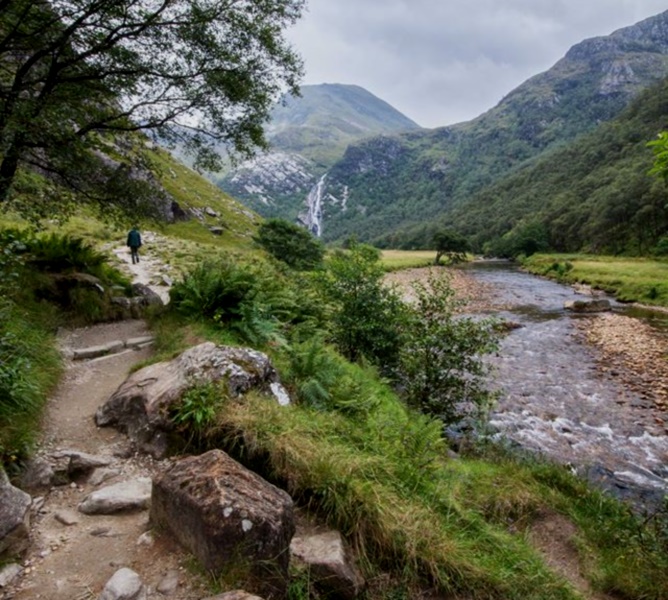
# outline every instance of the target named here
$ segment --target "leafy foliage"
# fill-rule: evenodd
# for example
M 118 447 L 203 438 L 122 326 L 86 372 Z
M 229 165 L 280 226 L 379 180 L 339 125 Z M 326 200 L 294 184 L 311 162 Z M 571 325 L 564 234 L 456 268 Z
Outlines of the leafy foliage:
M 415 299 L 406 327 L 408 334 L 402 347 L 398 372 L 401 392 L 408 404 L 449 424 L 460 420 L 467 415 L 477 418 L 485 416 L 491 404 L 494 394 L 487 389 L 485 377 L 488 371 L 482 356 L 496 349 L 496 338 L 491 320 L 477 321 L 471 318 L 457 317 L 454 313 L 455 306 L 454 293 L 446 277 L 437 277 L 432 275 L 425 284 L 418 282 L 413 284 Z
M 146 0 L 124 3 L 108 0 L 20 0 L 3 3 L 0 24 L 0 203 L 6 200 L 19 164 L 37 165 L 68 180 L 73 160 L 92 158 L 85 150 L 100 148 L 102 132 L 156 131 L 163 139 L 181 139 L 202 165 L 216 163 L 215 145 L 222 142 L 243 155 L 251 154 L 254 147 L 265 144 L 262 127 L 274 102 L 285 88 L 295 92 L 302 65 L 283 35 L 283 28 L 298 20 L 303 6 L 302 0 L 277 0 L 246 5 L 215 0 L 173 0 L 157 3 Z
M 452 230 L 444 229 L 436 232 L 433 236 L 433 246 L 436 250 L 436 257 L 434 263 L 438 265 L 443 255 L 447 256 L 450 263 L 454 264 L 465 260 L 465 253 L 470 250 L 470 245 L 467 239 L 463 236 Z
M 324 246 L 305 229 L 283 219 L 270 219 L 263 222 L 258 229 L 258 234 L 255 240 L 268 252 L 277 259 L 283 261 L 291 267 L 298 270 L 310 270 L 318 268 L 322 263 L 324 252 Z
M 333 307 L 331 318 L 331 335 L 336 346 L 345 357 L 352 361 L 365 358 L 386 372 L 391 372 L 397 362 L 401 341 L 401 322 L 405 306 L 398 294 L 383 284 L 384 271 L 379 261 L 379 253 L 373 247 L 352 243 L 348 251 L 341 250 L 334 252 L 327 262 L 327 267 L 319 279 L 324 297 Z

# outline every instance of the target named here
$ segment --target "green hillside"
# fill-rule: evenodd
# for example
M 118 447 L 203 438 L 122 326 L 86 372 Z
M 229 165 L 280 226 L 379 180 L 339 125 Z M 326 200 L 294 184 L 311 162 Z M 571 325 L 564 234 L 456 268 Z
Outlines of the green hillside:
M 527 164 L 543 153 L 567 144 L 583 133 L 590 131 L 619 114 L 638 93 L 668 75 L 668 11 L 606 37 L 590 39 L 575 46 L 551 70 L 530 79 L 508 95 L 494 108 L 471 122 L 434 130 L 371 139 L 350 146 L 345 155 L 330 171 L 327 193 L 339 199 L 346 188 L 348 200 L 343 211 L 340 202 L 326 204 L 323 236 L 328 240 L 338 240 L 352 234 L 363 240 L 372 240 L 406 226 L 428 222 L 460 206 L 464 207 L 476 193 Z
M 668 192 L 664 182 L 648 174 L 653 162 L 653 155 L 646 143 L 668 126 L 668 80 L 643 94 L 617 119 L 578 139 L 566 148 L 553 151 L 511 176 L 475 195 L 466 205 L 448 216 L 447 222 L 472 238 L 480 249 L 488 242 L 494 247 L 501 236 L 518 237 L 529 226 L 540 226 L 546 245 L 553 250 L 566 252 L 583 251 L 612 254 L 627 253 L 642 255 L 652 252 L 668 230 Z

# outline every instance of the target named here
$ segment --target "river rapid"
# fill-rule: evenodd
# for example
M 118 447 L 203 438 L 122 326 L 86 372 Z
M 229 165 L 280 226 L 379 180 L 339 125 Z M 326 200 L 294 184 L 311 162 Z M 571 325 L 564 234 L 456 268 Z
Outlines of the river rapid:
M 499 390 L 499 399 L 491 415 L 490 425 L 497 434 L 524 448 L 569 465 L 576 471 L 615 495 L 645 506 L 657 506 L 668 491 L 668 437 L 662 418 L 666 416 L 651 400 L 630 388 L 621 379 L 601 370 L 595 348 L 585 343 L 580 333 L 583 319 L 597 319 L 597 315 L 577 316 L 563 309 L 567 300 L 591 298 L 572 288 L 522 272 L 511 264 L 493 261 L 474 263 L 465 267 L 465 273 L 484 286 L 489 296 L 489 307 L 484 312 L 521 325 L 503 338 L 497 355 L 491 358 L 493 387 Z M 630 310 L 611 299 L 613 310 L 635 316 Z M 656 316 L 650 312 L 641 314 L 646 319 Z

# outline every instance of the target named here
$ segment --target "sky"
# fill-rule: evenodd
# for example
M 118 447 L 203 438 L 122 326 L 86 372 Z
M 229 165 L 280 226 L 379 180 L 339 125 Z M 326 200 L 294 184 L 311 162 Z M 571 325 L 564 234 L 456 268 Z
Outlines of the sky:
M 390 104 L 423 127 L 437 127 L 470 120 L 496 105 L 506 94 L 530 77 L 550 68 L 575 44 L 587 38 L 605 35 L 668 9 L 668 0 L 307 0 L 307 9 L 299 23 L 288 31 L 288 37 L 305 62 L 306 74 L 302 84 L 339 83 L 359 85 Z

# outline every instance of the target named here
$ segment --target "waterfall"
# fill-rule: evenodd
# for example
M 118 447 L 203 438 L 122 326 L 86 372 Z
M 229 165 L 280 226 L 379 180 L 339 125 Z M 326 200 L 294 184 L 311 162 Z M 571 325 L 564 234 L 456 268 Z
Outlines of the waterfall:
M 307 214 L 304 220 L 309 231 L 317 237 L 321 237 L 322 231 L 322 222 L 323 218 L 322 205 L 322 201 L 327 173 L 325 173 L 311 190 L 308 195 L 306 202 L 307 206 Z

